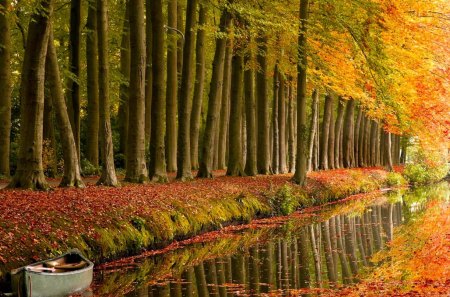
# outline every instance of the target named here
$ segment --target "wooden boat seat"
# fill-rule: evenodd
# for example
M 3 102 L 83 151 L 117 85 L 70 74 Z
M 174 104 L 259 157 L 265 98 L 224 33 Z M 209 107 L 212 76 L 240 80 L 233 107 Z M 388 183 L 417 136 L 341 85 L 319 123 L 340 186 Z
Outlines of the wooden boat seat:
M 81 269 L 87 266 L 89 264 L 81 259 L 79 262 L 72 263 L 68 263 L 64 261 L 62 261 L 56 260 L 58 261 L 53 261 L 45 262 L 44 265 L 47 268 L 54 268 L 60 270 L 76 270 Z

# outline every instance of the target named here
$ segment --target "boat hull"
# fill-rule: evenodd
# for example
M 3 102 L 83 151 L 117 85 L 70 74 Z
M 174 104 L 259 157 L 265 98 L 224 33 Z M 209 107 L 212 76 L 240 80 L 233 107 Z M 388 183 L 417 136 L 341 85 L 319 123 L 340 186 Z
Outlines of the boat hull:
M 27 265 L 12 272 L 12 288 L 15 296 L 40 297 L 61 297 L 83 292 L 90 286 L 93 278 L 93 263 L 88 260 L 80 254 L 79 255 L 82 259 L 88 263 L 88 265 L 82 269 L 71 271 L 55 273 L 49 272 L 40 272 L 29 270 Z M 74 252 L 73 251 L 54 259 L 58 259 Z M 35 264 L 43 263 L 50 260 L 46 260 Z

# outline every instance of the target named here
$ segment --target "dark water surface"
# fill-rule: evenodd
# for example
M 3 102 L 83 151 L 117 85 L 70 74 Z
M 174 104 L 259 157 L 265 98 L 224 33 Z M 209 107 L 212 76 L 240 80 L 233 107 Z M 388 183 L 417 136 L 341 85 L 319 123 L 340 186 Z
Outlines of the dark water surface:
M 135 258 L 113 269 L 97 271 L 94 289 L 95 296 L 137 296 L 141 297 L 154 296 L 216 296 L 220 297 L 233 296 L 264 296 L 268 293 L 279 295 L 289 295 L 302 288 L 325 288 L 358 282 L 358 275 L 369 272 L 373 264 L 370 261 L 371 256 L 379 250 L 386 248 L 386 243 L 392 239 L 398 226 L 413 221 L 425 208 L 428 202 L 437 200 L 441 203 L 448 203 L 450 193 L 449 184 L 445 182 L 440 184 L 408 191 L 404 190 L 377 195 L 372 195 L 324 207 L 314 212 L 299 212 L 282 221 L 268 221 L 240 230 L 227 232 L 218 237 L 206 237 L 206 242 L 191 244 L 182 248 L 156 256 Z

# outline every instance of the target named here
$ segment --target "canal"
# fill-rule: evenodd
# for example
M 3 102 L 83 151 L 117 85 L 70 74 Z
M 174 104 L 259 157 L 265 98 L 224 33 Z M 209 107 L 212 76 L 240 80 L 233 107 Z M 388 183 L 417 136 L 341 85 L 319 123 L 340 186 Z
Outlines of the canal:
M 413 224 L 431 202 L 435 207 L 449 202 L 450 189 L 447 181 L 436 185 L 410 190 L 398 190 L 382 193 L 359 195 L 331 205 L 300 211 L 288 217 L 257 220 L 244 226 L 228 226 L 224 231 L 208 233 L 188 241 L 173 245 L 166 250 L 151 252 L 104 265 L 96 271 L 93 291 L 96 296 L 127 296 L 131 297 L 164 296 L 260 296 L 269 294 L 280 295 L 300 294 L 304 291 L 314 295 L 314 289 L 337 287 L 357 283 L 360 277 L 370 272 L 375 267 L 371 260 L 372 256 L 380 250 L 388 248 L 388 243 L 396 236 L 398 227 L 404 224 Z

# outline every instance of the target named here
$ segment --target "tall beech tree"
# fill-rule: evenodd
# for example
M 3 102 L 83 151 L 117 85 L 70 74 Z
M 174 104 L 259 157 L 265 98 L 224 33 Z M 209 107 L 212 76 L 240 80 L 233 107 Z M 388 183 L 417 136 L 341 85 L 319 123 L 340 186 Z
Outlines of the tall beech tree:
M 10 142 L 11 120 L 11 94 L 12 90 L 11 71 L 10 65 L 11 63 L 11 43 L 9 19 L 10 1 L 6 0 L 0 0 L 0 176 L 4 176 L 9 177 L 10 173 Z
M 344 167 L 349 168 L 354 166 L 354 152 L 353 148 L 354 136 L 354 110 L 355 102 L 353 99 L 349 99 L 346 108 L 344 125 L 343 132 L 343 153 Z
M 183 59 L 180 94 L 179 101 L 179 109 L 178 113 L 179 117 L 178 124 L 178 147 L 177 166 L 178 170 L 177 174 L 177 178 L 184 180 L 189 180 L 193 178 L 191 170 L 190 133 L 191 108 L 191 93 L 193 76 L 192 72 L 195 41 L 195 36 L 194 29 L 196 22 L 197 0 L 193 0 L 187 2 L 186 19 L 186 30 L 183 54 Z
M 279 149 L 280 145 L 279 136 L 279 123 L 278 119 L 279 115 L 279 92 L 280 84 L 279 77 L 278 64 L 276 64 L 274 72 L 273 84 L 272 117 L 272 171 L 275 175 L 279 173 Z
M 257 129 L 258 133 L 257 144 L 257 169 L 259 174 L 271 174 L 270 157 L 270 135 L 269 106 L 267 74 L 268 70 L 267 54 L 268 50 L 267 44 L 268 38 L 263 35 L 257 39 L 258 45 L 257 61 L 259 65 L 259 70 L 256 75 L 256 85 L 257 107 Z M 260 34 L 264 34 L 261 31 Z
M 214 147 L 215 133 L 218 133 L 216 128 L 218 123 L 221 99 L 220 87 L 223 82 L 223 72 L 227 38 L 223 37 L 216 38 L 216 46 L 213 63 L 213 67 L 209 93 L 208 110 L 203 142 L 202 156 L 198 173 L 198 177 L 205 178 L 212 178 L 212 169 L 214 158 Z M 231 17 L 226 8 L 224 8 L 220 20 L 219 29 L 222 34 L 226 33 L 231 22 Z
M 286 138 L 287 140 L 286 117 L 286 87 L 284 74 L 280 72 L 279 75 L 279 85 L 280 83 L 279 90 L 278 101 L 279 114 L 278 118 L 279 136 L 280 147 L 279 148 L 279 172 L 283 174 L 287 172 L 287 160 L 286 153 L 287 145 Z
M 307 140 L 306 117 L 306 87 L 307 65 L 307 28 L 309 4 L 309 0 L 300 0 L 300 24 L 298 41 L 299 53 L 299 59 L 297 69 L 298 76 L 297 81 L 298 88 L 297 95 L 297 109 L 298 117 L 297 128 L 298 126 L 297 143 L 296 171 L 293 178 L 296 183 L 302 185 L 306 185 L 307 161 Z
M 22 74 L 20 90 L 21 102 L 21 120 L 19 150 L 17 169 L 14 176 L 9 185 L 12 188 L 27 188 L 45 190 L 49 187 L 44 175 L 42 159 L 43 129 L 44 97 L 45 63 L 50 30 L 50 25 L 53 8 L 53 0 L 41 0 L 38 4 L 37 8 L 31 16 L 28 28 L 27 41 L 22 70 Z
M 132 182 L 146 182 L 148 175 L 145 157 L 145 76 L 146 60 L 145 37 L 144 12 L 144 0 L 132 0 L 129 5 L 130 46 L 130 49 L 133 53 L 130 59 L 130 81 L 128 110 L 129 114 L 128 133 L 128 142 L 126 158 L 127 159 L 126 174 L 125 180 Z
M 73 128 L 79 159 L 80 157 L 80 137 L 81 133 L 80 128 L 80 120 L 81 104 L 79 79 L 80 77 L 80 49 L 81 45 L 80 41 L 81 33 L 81 12 L 82 0 L 71 0 L 70 17 L 69 49 L 69 70 L 71 74 L 67 81 L 67 95 L 69 116 L 71 121 L 71 125 Z
M 256 106 L 254 86 L 254 72 L 252 68 L 246 65 L 251 61 L 251 56 L 246 56 L 245 61 L 246 66 L 244 73 L 245 110 L 246 118 L 246 140 L 247 144 L 246 148 L 246 152 L 245 175 L 253 176 L 257 174 L 257 166 L 256 143 L 257 139 L 256 130 Z
M 232 59 L 231 104 L 231 117 L 229 122 L 230 140 L 230 152 L 227 169 L 227 175 L 234 176 L 244 176 L 244 171 L 242 149 L 242 134 L 241 130 L 243 109 L 243 91 L 244 59 L 236 48 Z
M 190 148 L 192 167 L 193 169 L 197 169 L 199 165 L 199 159 L 198 155 L 199 149 L 199 136 L 201 120 L 201 115 L 203 99 L 206 67 L 206 34 L 204 26 L 207 24 L 207 8 L 204 4 L 200 3 L 199 18 L 199 26 L 197 30 L 197 35 L 195 52 L 196 62 L 196 73 L 192 109 L 191 113 L 190 134 Z
M 330 119 L 328 137 L 328 154 L 327 159 L 328 165 L 328 169 L 335 169 L 335 146 L 336 139 L 335 136 L 335 102 L 336 102 L 334 94 L 330 96 Z
M 86 156 L 88 160 L 93 166 L 98 167 L 99 165 L 99 96 L 98 53 L 97 19 L 96 4 L 96 0 L 89 0 L 88 13 L 86 26 L 87 30 L 86 39 L 86 56 L 87 78 L 87 115 L 88 119 L 87 136 L 87 145 Z
M 110 106 L 109 83 L 109 41 L 107 4 L 107 0 L 97 0 L 97 23 L 98 41 L 99 83 L 100 129 L 100 133 L 102 164 L 102 172 L 97 184 L 107 186 L 119 186 L 115 170 L 111 123 L 110 118 Z
M 146 53 L 146 57 L 145 84 L 146 82 L 145 89 L 145 133 L 146 145 L 149 145 L 150 138 L 151 132 L 151 114 L 153 83 L 153 72 L 152 68 L 153 62 L 153 30 L 151 13 L 152 7 L 152 1 L 145 1 L 145 6 L 146 22 L 145 27 Z
M 342 140 L 341 142 L 343 127 L 343 123 L 345 107 L 345 101 L 341 98 L 339 98 L 338 102 L 338 106 L 336 119 L 334 129 L 335 136 L 334 155 L 334 164 L 335 168 L 341 168 L 342 158 L 343 158 L 342 153 L 342 147 L 341 149 Z
M 130 20 L 129 13 L 131 1 L 127 0 L 125 3 L 125 14 L 123 20 L 121 39 L 120 56 L 120 72 L 122 76 L 119 89 L 119 101 L 118 122 L 120 138 L 119 147 L 119 153 L 126 155 L 128 141 L 129 119 L 129 106 L 130 84 L 131 57 L 130 40 Z
M 168 11 L 167 52 L 167 58 L 166 103 L 166 144 L 165 144 L 167 163 L 167 171 L 172 172 L 177 170 L 177 109 L 178 87 L 178 70 L 177 66 L 178 44 L 177 31 L 173 30 L 177 28 L 177 0 L 168 0 Z
M 328 169 L 328 154 L 329 136 L 331 120 L 331 116 L 333 112 L 332 108 L 333 106 L 333 99 L 332 95 L 325 95 L 325 100 L 323 116 L 322 125 L 322 129 L 320 145 L 320 157 L 319 168 L 323 170 Z
M 168 182 L 166 167 L 165 150 L 165 145 L 164 141 L 165 133 L 164 117 L 165 111 L 164 84 L 164 26 L 163 15 L 162 0 L 151 1 L 151 17 L 153 34 L 152 47 L 152 69 L 153 73 L 152 82 L 153 86 L 152 95 L 151 120 L 150 158 L 149 167 L 149 176 L 152 181 L 159 182 Z
M 309 148 L 308 157 L 308 170 L 311 171 L 313 170 L 313 156 L 314 150 L 313 152 L 315 137 L 316 139 L 317 128 L 317 124 L 319 113 L 319 93 L 317 89 L 316 88 L 313 92 L 312 97 L 312 110 L 311 115 L 310 128 L 308 144 Z
M 229 131 L 230 109 L 230 98 L 232 78 L 232 68 L 233 46 L 233 42 L 230 38 L 227 41 L 225 56 L 222 92 L 221 106 L 220 110 L 219 133 L 216 133 L 217 143 L 216 151 L 217 165 L 217 169 L 224 169 L 226 166 L 226 157 L 228 149 L 228 135 Z
M 62 179 L 60 183 L 60 187 L 76 187 L 80 188 L 84 187 L 80 172 L 80 165 L 76 147 L 76 144 L 68 113 L 61 80 L 56 51 L 54 44 L 53 33 L 52 27 L 51 30 L 48 41 L 48 46 L 46 58 L 45 73 L 46 79 L 49 87 L 59 129 L 64 161 L 64 171 Z

